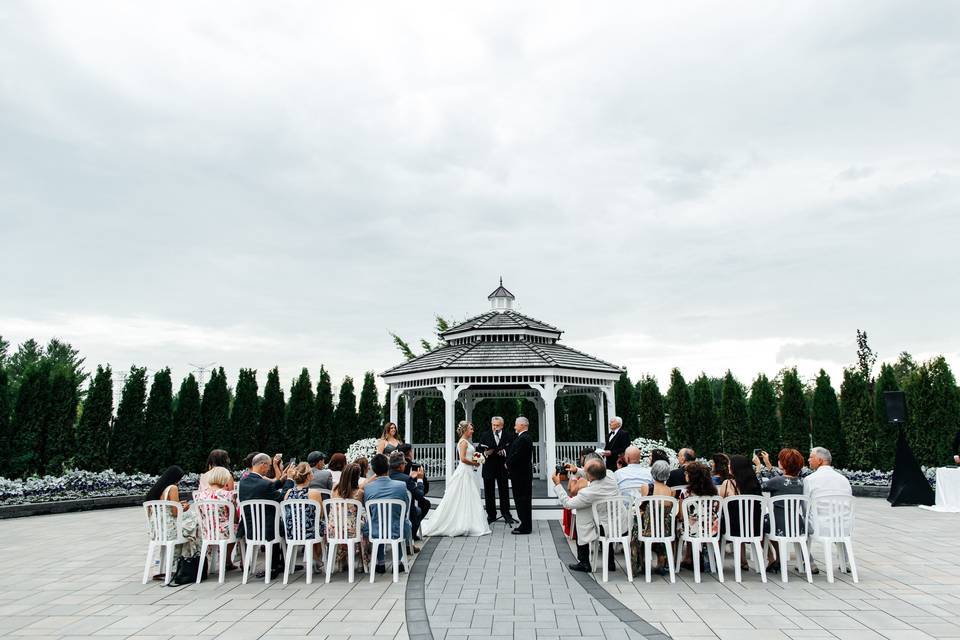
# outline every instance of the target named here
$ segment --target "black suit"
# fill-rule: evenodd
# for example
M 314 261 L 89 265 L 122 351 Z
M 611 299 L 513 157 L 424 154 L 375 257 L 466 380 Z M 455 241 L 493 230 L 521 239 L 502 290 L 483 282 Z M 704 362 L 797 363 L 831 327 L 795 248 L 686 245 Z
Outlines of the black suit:
M 609 471 L 617 471 L 617 459 L 624 454 L 627 447 L 630 446 L 631 441 L 628 433 L 622 427 L 615 432 L 607 432 L 605 450 L 609 450 L 612 454 L 606 460 L 606 466 Z
M 255 473 L 250 472 L 238 482 L 238 498 L 240 502 L 256 499 L 274 501 L 279 503 L 287 490 L 294 487 L 293 481 L 282 478 L 271 480 Z M 268 515 L 266 522 L 266 531 L 268 539 L 272 539 L 275 532 L 273 528 L 274 520 Z M 281 523 L 283 518 L 281 513 Z
M 516 531 L 523 533 L 532 533 L 532 514 L 533 444 L 529 432 L 524 432 L 517 435 L 509 447 L 506 464 L 508 468 L 513 492 L 514 501 L 520 522 Z
M 684 467 L 680 467 L 671 471 L 667 481 L 668 487 L 673 487 L 687 484 Z
M 513 520 L 510 513 L 509 474 L 506 463 L 506 453 L 515 438 L 515 434 L 501 429 L 499 444 L 491 429 L 480 436 L 478 443 L 493 451 L 491 455 L 487 457 L 481 471 L 484 488 L 485 502 L 488 520 L 492 521 L 497 518 L 496 507 L 497 492 L 499 494 L 500 512 L 505 521 L 509 522 Z
M 409 521 L 410 519 L 413 534 L 416 535 L 422 520 L 429 508 L 430 504 L 425 497 L 423 486 L 406 473 L 398 471 L 393 471 L 389 474 L 390 479 L 403 482 L 406 486 L 412 497 L 412 502 L 409 509 Z M 425 510 L 422 506 L 424 502 L 427 504 Z

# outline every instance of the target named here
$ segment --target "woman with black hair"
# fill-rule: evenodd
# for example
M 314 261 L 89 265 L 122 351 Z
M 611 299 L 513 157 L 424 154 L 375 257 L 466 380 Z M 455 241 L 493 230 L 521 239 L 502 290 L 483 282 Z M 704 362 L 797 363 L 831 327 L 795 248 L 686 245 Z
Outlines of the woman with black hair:
M 734 455 L 729 458 L 731 476 L 720 485 L 719 494 L 722 498 L 738 495 L 749 495 L 762 496 L 762 490 L 753 465 L 744 455 Z M 722 523 L 730 535 L 735 536 L 741 535 L 739 524 L 739 505 L 732 503 L 729 507 L 730 521 Z M 754 526 L 754 531 L 761 531 L 761 509 L 755 508 L 753 512 Z M 741 556 L 741 568 L 748 569 L 746 548 Z
M 175 537 L 178 511 L 183 514 L 180 523 L 180 533 L 185 542 L 175 547 L 174 554 L 174 559 L 181 556 L 193 556 L 199 553 L 197 520 L 188 500 L 180 500 L 179 489 L 179 483 L 183 478 L 185 474 L 182 468 L 175 465 L 167 468 L 150 489 L 145 496 L 145 502 L 163 500 L 178 503 L 180 505 L 163 507 L 164 530 L 168 532 L 168 536 Z M 154 575 L 153 580 L 161 580 L 165 578 L 165 573 Z
M 711 462 L 712 472 L 712 477 L 714 484 L 718 486 L 722 485 L 725 481 L 733 478 L 730 468 L 730 458 L 725 453 L 715 453 L 712 458 Z
M 207 477 L 207 473 L 216 468 L 224 468 L 231 471 L 231 461 L 228 452 L 222 449 L 213 449 L 208 455 L 206 467 L 206 473 L 200 474 L 198 489 L 203 490 L 209 490 L 210 486 Z M 235 489 L 233 477 L 231 476 L 229 483 L 223 488 L 229 491 L 233 491 Z

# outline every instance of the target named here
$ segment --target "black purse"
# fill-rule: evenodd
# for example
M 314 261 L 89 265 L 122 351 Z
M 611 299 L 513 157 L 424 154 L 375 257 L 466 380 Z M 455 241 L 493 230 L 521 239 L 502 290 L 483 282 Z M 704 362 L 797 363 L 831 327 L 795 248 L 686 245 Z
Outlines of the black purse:
M 171 586 L 180 586 L 193 583 L 196 583 L 200 567 L 200 562 L 201 556 L 199 555 L 189 557 L 180 556 L 177 561 L 175 574 L 171 582 Z M 208 574 L 208 567 L 205 562 L 202 573 L 201 581 L 206 579 Z

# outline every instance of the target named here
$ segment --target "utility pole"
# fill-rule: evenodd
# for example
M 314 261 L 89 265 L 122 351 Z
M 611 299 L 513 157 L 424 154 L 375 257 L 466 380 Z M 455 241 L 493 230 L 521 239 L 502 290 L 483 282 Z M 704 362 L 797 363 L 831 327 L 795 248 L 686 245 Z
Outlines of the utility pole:
M 198 381 L 201 393 L 203 389 L 205 373 L 210 370 L 217 365 L 217 361 L 204 364 L 198 364 L 188 363 L 188 366 L 193 367 L 198 374 Z

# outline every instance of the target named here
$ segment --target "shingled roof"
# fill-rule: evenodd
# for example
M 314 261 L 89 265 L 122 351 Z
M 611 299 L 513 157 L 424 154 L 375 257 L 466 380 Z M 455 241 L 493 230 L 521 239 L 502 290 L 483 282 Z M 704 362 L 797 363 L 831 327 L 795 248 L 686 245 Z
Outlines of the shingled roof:
M 477 329 L 509 330 L 524 329 L 531 329 L 557 333 L 563 333 L 560 329 L 541 321 L 524 315 L 512 310 L 500 312 L 493 310 L 469 319 L 441 333 L 442 337 Z

